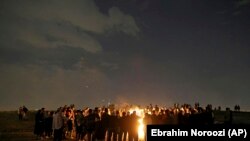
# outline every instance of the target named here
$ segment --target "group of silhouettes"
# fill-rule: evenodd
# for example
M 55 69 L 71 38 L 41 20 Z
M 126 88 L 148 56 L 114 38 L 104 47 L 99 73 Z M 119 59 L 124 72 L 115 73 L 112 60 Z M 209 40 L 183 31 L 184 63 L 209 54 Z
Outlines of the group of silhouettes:
M 139 124 L 138 120 L 142 118 L 144 126 L 151 124 L 192 124 L 205 125 L 214 124 L 214 115 L 212 105 L 208 104 L 205 108 L 199 106 L 199 103 L 196 103 L 194 107 L 188 104 L 184 104 L 180 106 L 176 104 L 171 108 L 161 108 L 157 105 L 153 106 L 151 104 L 145 108 L 138 108 L 143 109 L 143 115 L 138 115 L 138 111 L 134 110 L 130 107 L 115 109 L 116 108 L 105 107 L 85 108 L 81 110 L 76 110 L 74 105 L 59 107 L 56 111 L 49 111 L 44 108 L 38 110 L 35 116 L 35 123 L 34 134 L 40 139 L 53 138 L 54 141 L 60 141 L 67 138 L 75 139 L 78 141 L 84 140 L 91 141 L 139 141 L 138 130 Z M 230 124 L 232 121 L 232 117 L 231 110 L 227 108 L 228 113 L 225 117 L 225 123 Z

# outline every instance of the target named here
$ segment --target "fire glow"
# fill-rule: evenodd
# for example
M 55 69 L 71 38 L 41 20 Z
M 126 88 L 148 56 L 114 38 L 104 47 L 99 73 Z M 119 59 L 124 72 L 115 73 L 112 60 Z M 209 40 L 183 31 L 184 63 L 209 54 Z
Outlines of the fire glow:
M 144 141 L 145 135 L 144 129 L 143 118 L 141 118 L 137 121 L 139 122 L 138 131 L 138 137 L 140 141 Z
M 138 124 L 139 122 L 138 126 L 138 130 L 137 128 L 138 132 L 138 135 L 139 141 L 144 141 L 145 139 L 145 126 L 143 122 L 144 114 L 144 110 L 137 107 L 135 108 L 133 108 L 129 110 L 130 115 L 131 114 L 135 111 L 136 111 L 136 115 L 139 117 Z

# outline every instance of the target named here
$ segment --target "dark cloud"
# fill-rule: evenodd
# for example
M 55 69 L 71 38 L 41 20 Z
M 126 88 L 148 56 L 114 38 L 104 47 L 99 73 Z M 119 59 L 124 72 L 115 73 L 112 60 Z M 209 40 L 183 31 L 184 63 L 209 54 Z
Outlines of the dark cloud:
M 123 12 L 118 7 L 111 7 L 106 15 L 100 12 L 94 1 L 90 0 L 63 1 L 59 0 L 54 1 L 44 0 L 32 1 L 28 0 L 22 1 L 15 0 L 11 1 L 1 1 L 0 17 L 1 17 L 0 29 L 1 33 L 0 38 L 0 60 L 1 78 L 0 83 L 4 88 L 0 91 L 4 98 L 0 101 L 1 105 L 0 109 L 6 108 L 11 109 L 15 108 L 19 105 L 27 104 L 33 108 L 39 108 L 39 106 L 54 107 L 64 103 L 68 100 L 74 103 L 74 100 L 79 98 L 97 100 L 99 93 L 106 93 L 107 88 L 105 84 L 109 81 L 102 69 L 117 69 L 116 65 L 102 59 L 101 54 L 103 48 L 99 41 L 95 38 L 96 35 L 103 36 L 108 33 L 113 35 L 123 33 L 129 36 L 136 36 L 140 30 L 137 26 L 133 17 Z M 13 107 L 9 107 L 9 103 L 14 103 Z
M 50 48 L 54 48 L 59 46 L 78 47 L 85 49 L 86 51 L 94 53 L 102 50 L 100 43 L 92 36 L 87 32 L 91 32 L 97 34 L 103 34 L 107 31 L 109 32 L 113 30 L 123 32 L 127 34 L 135 36 L 139 31 L 139 30 L 132 16 L 125 14 L 115 7 L 111 8 L 108 15 L 102 14 L 92 0 L 86 0 L 82 1 L 78 0 L 73 2 L 69 1 L 4 1 L 1 11 L 1 20 L 2 18 L 1 30 L 5 32 L 1 34 L 8 35 L 8 40 L 0 39 L 4 42 L 9 42 L 11 39 L 17 42 L 22 41 L 34 47 Z

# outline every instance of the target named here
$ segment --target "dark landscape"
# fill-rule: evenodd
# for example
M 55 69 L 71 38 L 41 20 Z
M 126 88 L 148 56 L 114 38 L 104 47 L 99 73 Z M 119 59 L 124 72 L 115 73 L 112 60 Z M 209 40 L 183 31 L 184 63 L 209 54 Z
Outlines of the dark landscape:
M 26 120 L 21 120 L 21 122 L 18 118 L 17 111 L 1 111 L 0 114 L 0 140 L 3 141 L 28 141 L 37 140 L 35 135 L 33 133 L 35 121 L 35 115 L 36 111 L 32 111 L 28 112 Z M 238 111 L 237 112 L 233 112 L 233 124 L 243 124 L 250 125 L 250 112 Z M 215 119 L 215 124 L 223 124 L 224 121 L 225 111 L 214 111 Z M 51 139 L 45 139 L 48 140 L 53 140 Z M 71 139 L 65 139 L 68 140 L 73 140 Z

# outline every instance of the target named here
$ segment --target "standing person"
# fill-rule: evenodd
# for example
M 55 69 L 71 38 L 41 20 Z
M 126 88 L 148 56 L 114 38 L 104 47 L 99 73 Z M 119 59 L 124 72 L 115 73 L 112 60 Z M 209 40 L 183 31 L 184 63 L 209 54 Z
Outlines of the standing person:
M 138 126 L 139 126 L 138 122 L 139 118 L 136 114 L 136 111 L 132 111 L 134 112 L 129 116 L 129 125 L 130 127 L 128 131 L 129 137 L 129 141 L 138 141 Z M 132 127 L 134 128 L 131 128 Z
M 41 112 L 41 109 L 39 109 L 35 115 L 35 122 L 34 133 L 37 137 L 38 140 L 39 135 L 39 131 L 40 133 L 39 128 L 40 130 L 39 125 L 39 116 Z
M 105 136 L 106 132 L 105 128 L 105 124 L 103 120 L 98 120 L 100 121 L 96 121 L 95 136 L 96 141 L 105 141 Z
M 39 138 L 43 139 L 44 138 L 45 126 L 45 108 L 41 108 L 40 111 L 39 109 L 35 116 L 35 123 L 34 134 L 37 135 L 37 138 L 41 137 Z
M 22 107 L 23 111 L 23 119 L 27 119 L 27 116 L 28 108 L 25 106 Z
M 45 119 L 45 136 L 46 138 L 50 138 L 52 136 L 53 128 L 52 130 L 53 118 L 53 114 L 55 114 L 51 111 L 47 111 L 47 115 Z
M 76 133 L 76 139 L 77 141 L 79 140 L 83 140 L 86 134 L 86 127 L 85 123 L 86 125 L 86 120 L 83 114 L 83 111 L 79 110 L 77 110 L 77 113 L 75 117 L 75 121 Z
M 19 107 L 18 112 L 19 121 L 20 120 L 24 119 L 23 118 L 23 107 Z
M 72 140 L 73 138 L 73 133 L 74 127 L 73 129 L 74 126 L 75 114 L 72 108 L 70 107 L 68 107 L 66 111 L 66 121 L 67 123 L 66 122 L 67 126 L 66 130 L 67 128 L 66 135 L 69 136 Z
M 94 113 L 92 109 L 89 109 L 88 112 L 88 116 L 86 118 L 87 122 L 86 123 L 87 137 L 88 141 L 92 141 L 96 139 L 93 139 L 94 132 L 95 130 L 95 125 L 96 127 L 95 123 L 96 125 L 95 121 L 96 123 L 95 118 L 96 118 Z
M 54 131 L 54 141 L 62 141 L 63 130 L 63 126 L 64 122 L 63 117 L 62 108 L 58 108 L 58 109 L 54 115 L 53 116 L 53 122 L 52 126 L 53 125 L 52 127 Z
M 107 138 L 106 136 L 107 140 L 107 141 L 111 141 L 108 139 L 111 139 L 111 135 L 113 135 L 109 133 L 111 132 L 110 129 L 110 122 L 112 122 L 110 119 L 110 115 L 108 113 L 108 108 L 105 108 L 104 111 L 104 113 L 102 113 L 101 118 L 102 123 L 105 131 L 104 131 L 106 135 L 107 133 Z
M 226 109 L 226 110 L 224 118 L 224 124 L 232 124 L 233 119 L 232 112 L 228 106 Z
M 128 122 L 129 118 L 129 111 L 128 113 L 124 112 L 122 112 L 122 117 L 119 119 L 120 131 L 118 138 L 118 141 L 126 141 L 127 139 L 127 134 L 130 127 L 129 126 L 129 120 Z

